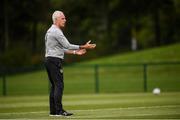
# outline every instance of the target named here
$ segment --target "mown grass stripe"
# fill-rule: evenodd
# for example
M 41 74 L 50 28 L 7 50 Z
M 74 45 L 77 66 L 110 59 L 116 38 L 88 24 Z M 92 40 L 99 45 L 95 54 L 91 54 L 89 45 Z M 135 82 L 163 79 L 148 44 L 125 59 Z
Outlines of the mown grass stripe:
M 101 110 L 105 111 L 120 110 L 135 109 L 146 109 L 161 108 L 175 108 L 180 107 L 180 105 L 167 105 L 165 106 L 148 106 L 136 107 L 132 107 L 118 108 L 112 108 L 100 109 L 96 109 L 82 110 L 71 110 L 72 112 L 75 111 L 73 112 L 78 112 L 85 111 L 83 112 L 88 111 L 86 112 L 91 111 L 91 112 L 98 111 L 103 111 Z M 48 113 L 48 111 L 40 111 L 36 112 L 18 112 L 4 113 L 0 113 L 0 115 L 13 114 L 35 114 L 44 113 Z

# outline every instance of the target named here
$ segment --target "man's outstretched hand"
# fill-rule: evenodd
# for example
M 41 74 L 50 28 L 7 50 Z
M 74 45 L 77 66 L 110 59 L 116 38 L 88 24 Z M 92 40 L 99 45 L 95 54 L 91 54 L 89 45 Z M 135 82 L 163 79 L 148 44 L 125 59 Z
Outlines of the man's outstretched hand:
M 84 55 L 86 53 L 86 49 L 78 49 L 80 50 L 76 50 L 76 54 L 79 55 Z
M 96 44 L 92 44 L 90 43 L 91 41 L 92 40 L 88 41 L 85 45 L 81 45 L 80 48 L 83 49 L 94 49 L 96 46 Z

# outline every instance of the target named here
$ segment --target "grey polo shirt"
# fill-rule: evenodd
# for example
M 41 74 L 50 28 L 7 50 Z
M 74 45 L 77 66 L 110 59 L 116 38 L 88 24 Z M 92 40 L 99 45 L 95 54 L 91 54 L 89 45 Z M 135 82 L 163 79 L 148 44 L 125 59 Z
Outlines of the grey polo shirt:
M 64 35 L 61 29 L 56 26 L 57 25 L 52 25 L 48 30 L 45 36 L 45 57 L 57 57 L 63 59 L 64 59 L 64 52 L 67 50 L 74 50 L 79 49 L 79 45 L 70 44 L 66 37 Z

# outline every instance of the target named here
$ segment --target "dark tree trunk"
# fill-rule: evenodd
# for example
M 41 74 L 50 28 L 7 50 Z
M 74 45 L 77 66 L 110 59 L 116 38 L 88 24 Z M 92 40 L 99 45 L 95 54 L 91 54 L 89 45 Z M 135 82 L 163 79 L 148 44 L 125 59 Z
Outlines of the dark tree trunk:
M 32 33 L 33 31 L 32 42 L 32 53 L 35 53 L 37 50 L 37 26 L 38 24 L 37 20 L 34 20 L 33 25 L 32 31 L 33 29 Z
M 8 0 L 4 0 L 4 51 L 7 51 L 9 47 L 9 28 L 8 15 Z
M 154 27 L 155 35 L 155 39 L 156 45 L 160 46 L 161 44 L 161 36 L 160 23 L 159 13 L 159 9 L 157 7 L 157 10 L 155 10 L 153 15 Z

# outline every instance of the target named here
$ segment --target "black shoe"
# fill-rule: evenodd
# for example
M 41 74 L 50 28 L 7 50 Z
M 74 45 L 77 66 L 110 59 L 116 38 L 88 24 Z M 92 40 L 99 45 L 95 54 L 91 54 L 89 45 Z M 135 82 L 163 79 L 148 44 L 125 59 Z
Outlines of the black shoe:
M 56 113 L 56 116 L 70 116 L 74 114 L 72 113 L 70 113 L 64 110 L 60 111 L 57 115 Z

